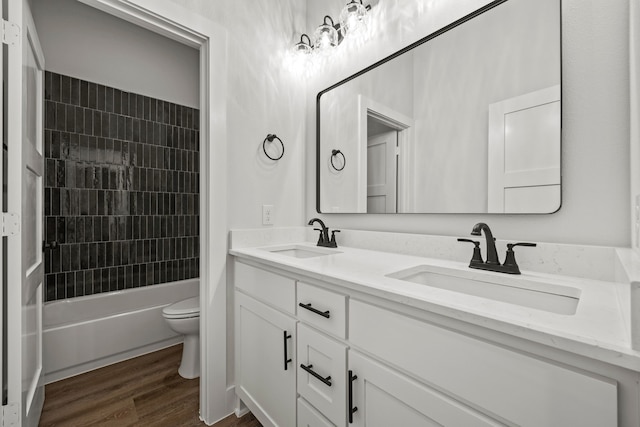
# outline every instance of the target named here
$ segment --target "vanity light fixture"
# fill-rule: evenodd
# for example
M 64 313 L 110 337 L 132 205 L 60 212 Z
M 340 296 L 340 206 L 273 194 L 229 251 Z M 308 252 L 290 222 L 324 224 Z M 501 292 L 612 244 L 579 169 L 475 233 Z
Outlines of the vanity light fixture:
M 327 53 L 340 44 L 348 34 L 351 35 L 364 32 L 366 29 L 366 20 L 367 14 L 380 0 L 371 0 L 370 4 L 364 5 L 362 0 L 349 0 L 341 12 L 339 22 L 335 23 L 331 16 L 327 15 L 323 18 L 323 23 L 317 27 L 313 34 L 313 39 L 306 34 L 302 34 L 299 41 L 294 45 L 293 50 L 294 56 L 301 59 L 312 53 Z
M 340 20 L 340 27 L 343 37 L 348 34 L 352 34 L 363 31 L 366 27 L 366 23 L 365 19 L 367 12 L 371 9 L 371 5 L 364 6 L 361 0 L 357 1 L 355 0 L 351 0 L 343 9 L 340 15 L 339 22 Z
M 340 25 L 336 25 L 331 17 L 327 15 L 324 19 L 323 23 L 314 31 L 314 49 L 320 52 L 325 52 L 338 45 L 341 40 L 338 30 Z
M 302 54 L 307 55 L 312 53 L 313 49 L 310 38 L 307 34 L 302 34 L 300 38 L 300 42 L 296 43 L 294 46 L 294 52 L 297 54 Z M 305 37 L 307 41 L 305 43 Z

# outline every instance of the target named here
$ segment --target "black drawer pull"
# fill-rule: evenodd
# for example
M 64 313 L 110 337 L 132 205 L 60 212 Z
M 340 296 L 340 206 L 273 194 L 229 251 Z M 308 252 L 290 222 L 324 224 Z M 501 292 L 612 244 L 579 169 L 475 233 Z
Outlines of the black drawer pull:
M 312 369 L 313 365 L 310 364 L 306 366 L 303 364 L 301 364 L 300 367 L 307 372 L 322 382 L 326 385 L 330 387 L 332 386 L 331 377 L 332 376 L 328 376 L 325 378 L 320 375 L 314 371 Z
M 283 331 L 284 351 L 284 371 L 288 370 L 288 363 L 292 362 L 292 358 L 288 358 L 288 355 L 287 340 L 291 338 L 292 336 L 285 331 Z
M 330 311 L 328 310 L 323 312 L 313 308 L 311 303 L 306 304 L 300 303 L 299 302 L 299 306 L 308 310 L 314 313 L 326 318 L 330 318 Z
M 353 407 L 353 382 L 358 378 L 357 375 L 353 375 L 353 371 L 349 369 L 348 373 L 349 377 L 348 388 L 348 407 L 349 413 L 348 420 L 350 424 L 353 423 L 353 415 L 358 409 L 357 407 Z

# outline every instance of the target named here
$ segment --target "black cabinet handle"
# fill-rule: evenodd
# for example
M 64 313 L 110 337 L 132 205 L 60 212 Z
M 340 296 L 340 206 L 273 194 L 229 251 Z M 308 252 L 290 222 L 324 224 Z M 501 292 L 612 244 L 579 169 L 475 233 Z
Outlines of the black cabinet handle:
M 349 370 L 348 373 L 349 377 L 348 388 L 348 397 L 349 419 L 349 423 L 352 424 L 353 422 L 353 414 L 359 409 L 353 406 L 353 382 L 358 378 L 357 375 L 354 375 L 352 370 Z
M 292 362 L 292 359 L 288 358 L 288 353 L 287 340 L 291 338 L 292 336 L 285 331 L 283 331 L 284 353 L 284 371 L 288 370 L 288 363 Z
M 314 313 L 326 318 L 330 318 L 330 311 L 328 310 L 323 312 L 313 308 L 311 303 L 306 304 L 300 303 L 299 302 L 299 306 L 308 310 Z
M 306 366 L 303 364 L 301 364 L 300 367 L 307 372 L 322 382 L 326 385 L 330 387 L 332 386 L 331 377 L 332 376 L 323 377 L 311 369 L 314 367 L 310 364 Z

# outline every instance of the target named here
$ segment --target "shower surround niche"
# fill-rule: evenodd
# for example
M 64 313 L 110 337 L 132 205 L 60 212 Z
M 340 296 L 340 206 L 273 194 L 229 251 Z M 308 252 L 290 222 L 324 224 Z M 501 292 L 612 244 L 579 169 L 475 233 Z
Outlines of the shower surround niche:
M 45 301 L 50 301 L 194 278 L 199 276 L 199 110 L 51 72 L 45 74 L 45 242 L 58 242 L 58 247 L 44 250 L 46 290 Z

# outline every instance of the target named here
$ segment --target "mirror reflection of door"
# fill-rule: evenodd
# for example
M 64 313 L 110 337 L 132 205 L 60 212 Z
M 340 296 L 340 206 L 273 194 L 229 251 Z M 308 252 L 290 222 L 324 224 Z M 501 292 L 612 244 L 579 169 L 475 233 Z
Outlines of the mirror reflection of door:
M 393 213 L 397 212 L 398 154 L 398 132 L 372 117 L 368 115 L 367 123 L 367 213 Z
M 488 184 L 488 213 L 547 213 L 559 209 L 561 199 L 560 148 L 561 131 L 560 118 L 560 85 L 550 87 L 511 98 L 489 105 Z

